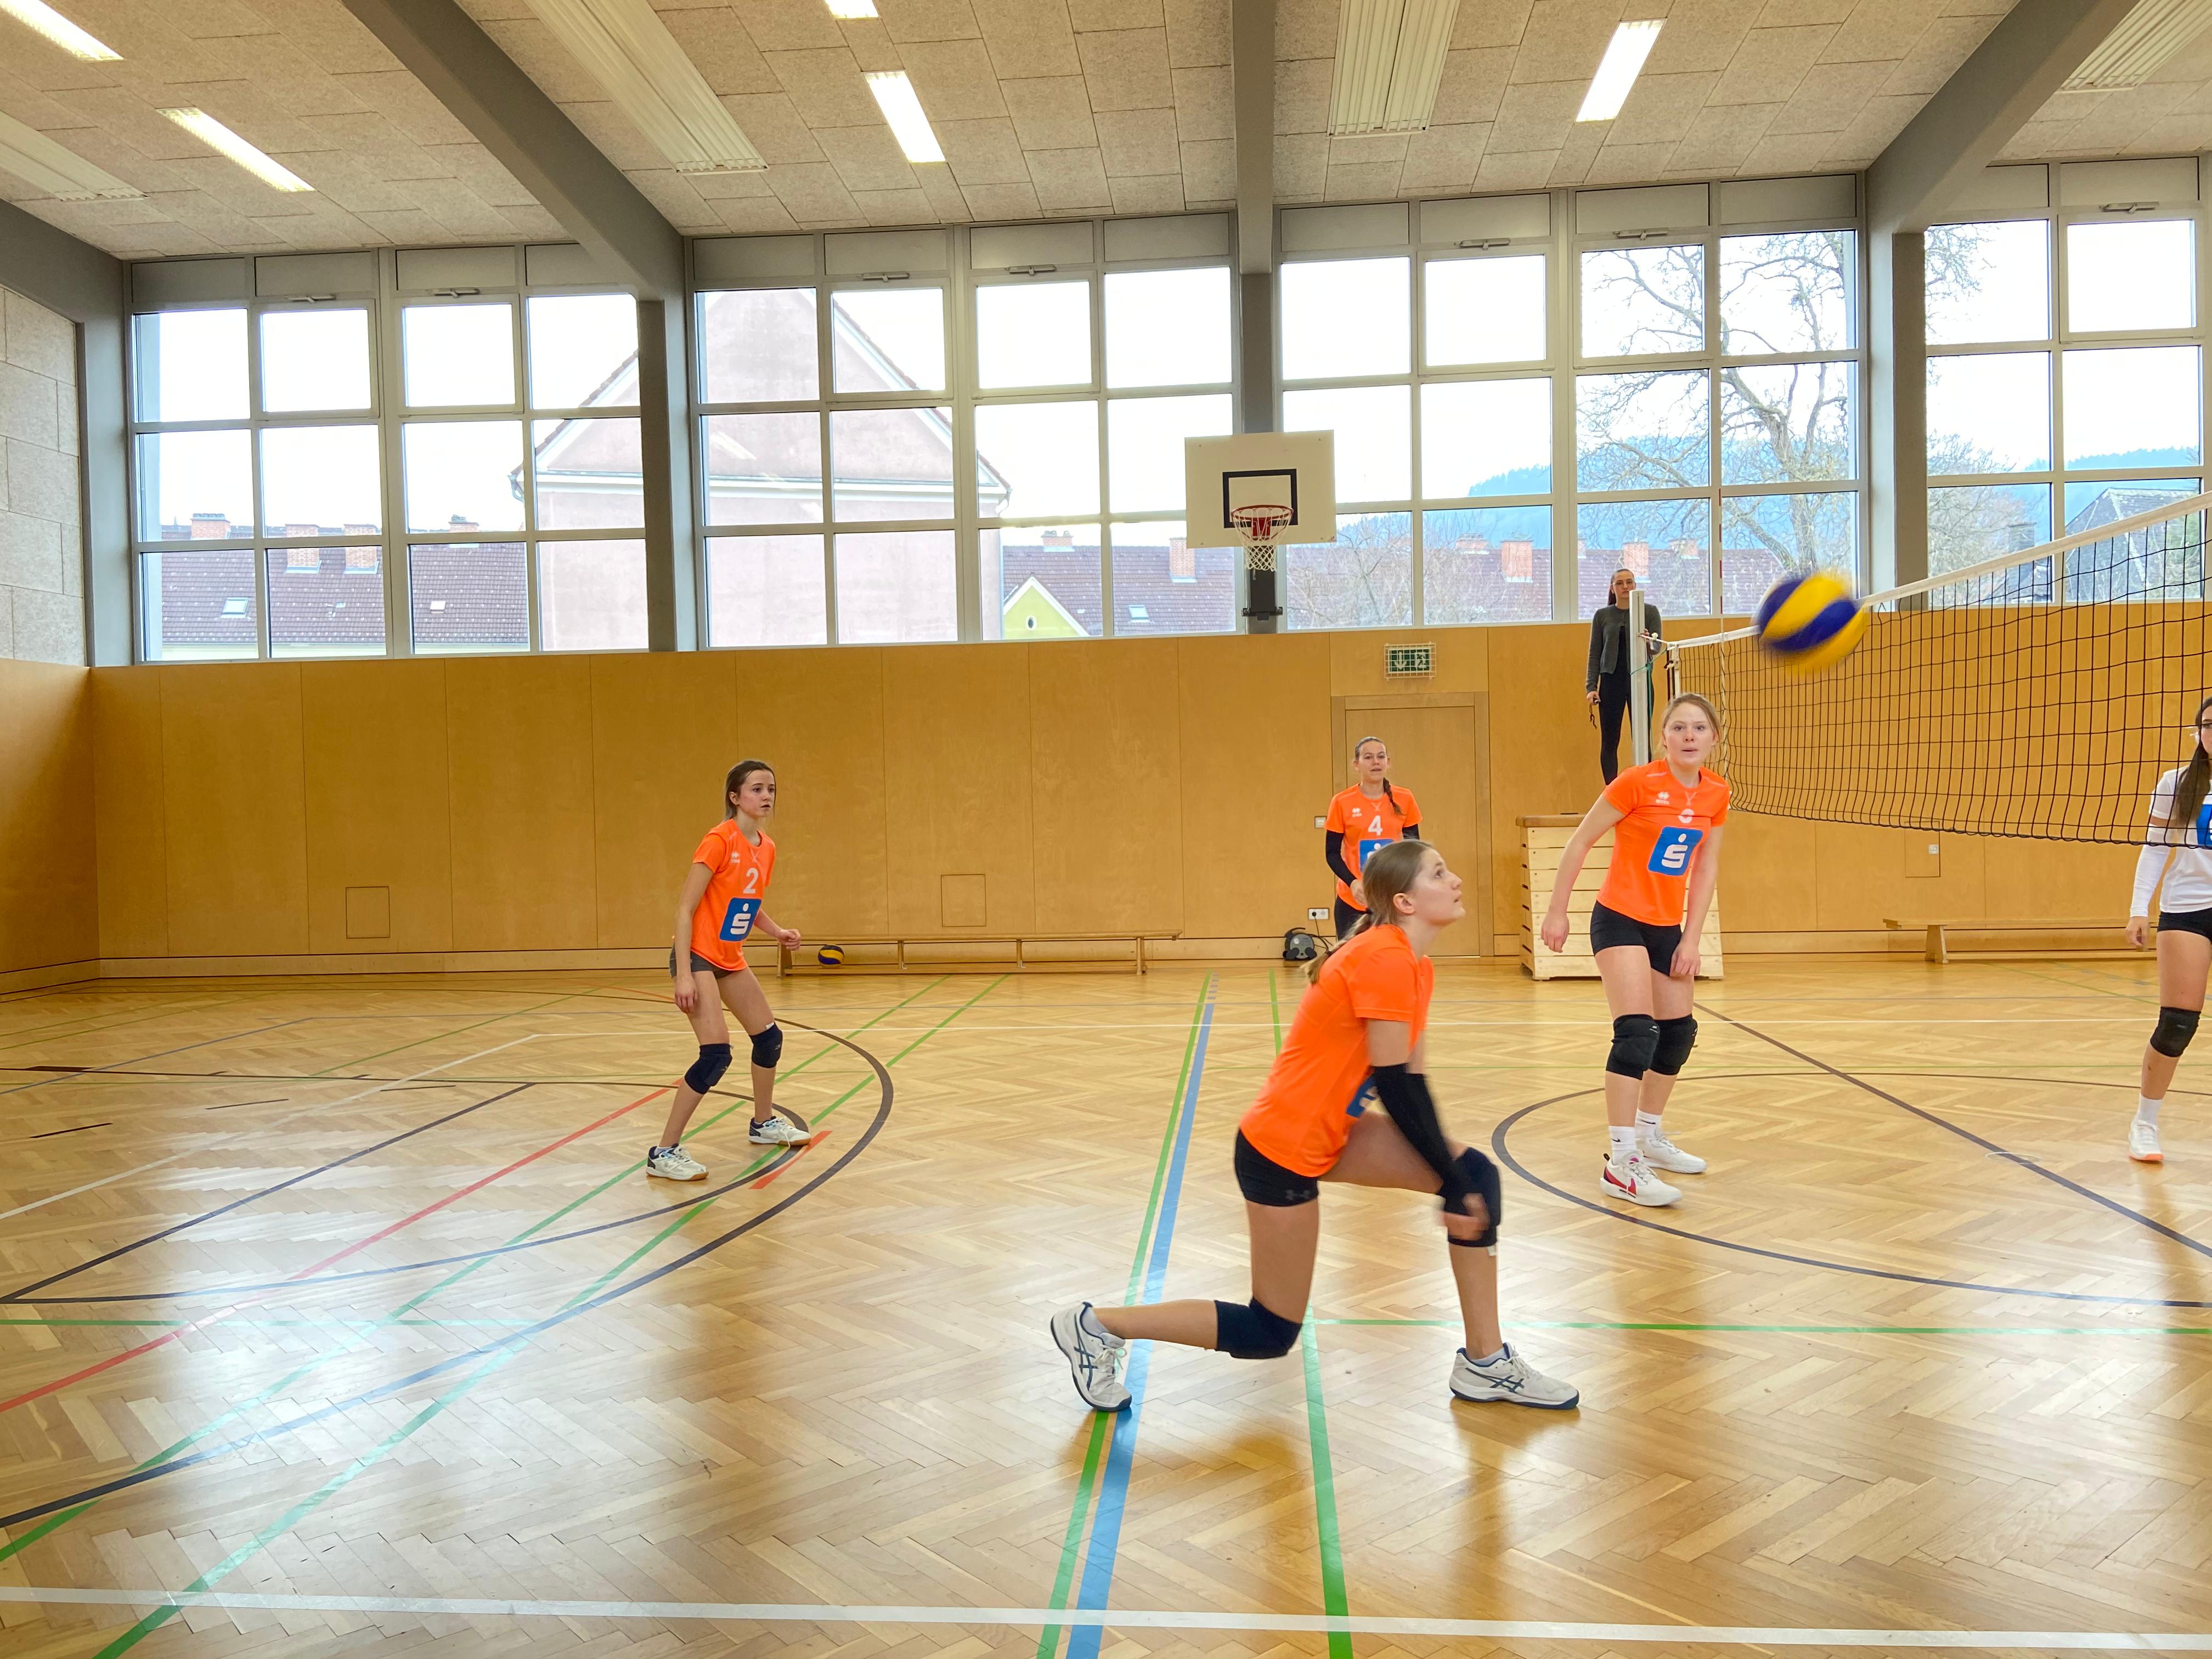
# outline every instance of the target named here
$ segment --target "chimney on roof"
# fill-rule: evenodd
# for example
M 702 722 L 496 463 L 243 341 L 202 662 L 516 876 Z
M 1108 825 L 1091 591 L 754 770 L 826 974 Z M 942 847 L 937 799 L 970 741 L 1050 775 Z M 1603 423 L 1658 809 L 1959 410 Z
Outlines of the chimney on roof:
M 1489 550 L 1486 537 L 1480 535 L 1460 538 L 1454 550 L 1472 554 L 1486 553 Z
M 1648 542 L 1638 539 L 1626 542 L 1622 550 L 1622 565 L 1632 571 L 1639 580 L 1647 578 L 1650 571 L 1650 550 Z
M 1041 533 L 1040 546 L 1053 548 L 1073 548 L 1074 538 L 1073 531 L 1066 529 L 1047 529 Z
M 457 514 L 451 517 L 448 528 L 453 531 L 474 532 L 480 528 L 478 523 Z
M 350 523 L 343 526 L 343 532 L 349 536 L 373 536 L 379 533 L 380 526 L 374 524 L 361 523 L 357 524 Z
M 1170 580 L 1182 582 L 1195 581 L 1197 576 L 1195 551 L 1189 546 L 1187 537 L 1177 536 L 1170 538 L 1168 544 L 1168 564 Z
M 231 534 L 231 526 L 226 514 L 219 513 L 192 514 L 191 520 L 191 539 L 228 539 Z
M 1506 538 L 1501 544 L 1500 550 L 1502 574 L 1507 581 L 1525 582 L 1533 580 L 1533 540 L 1525 538 Z
M 1694 538 L 1677 538 L 1670 544 L 1670 550 L 1680 556 L 1687 558 L 1697 558 L 1702 556 Z
M 349 573 L 375 574 L 380 570 L 380 550 L 374 546 L 353 546 L 345 549 L 345 568 Z

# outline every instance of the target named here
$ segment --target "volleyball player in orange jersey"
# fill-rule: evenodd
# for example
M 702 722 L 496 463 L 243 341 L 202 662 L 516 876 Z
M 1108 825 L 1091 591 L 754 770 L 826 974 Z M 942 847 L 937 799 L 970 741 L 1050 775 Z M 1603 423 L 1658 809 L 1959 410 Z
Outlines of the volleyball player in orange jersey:
M 777 852 L 764 826 L 775 805 L 776 777 L 766 762 L 748 759 L 732 769 L 726 779 L 725 818 L 702 838 L 678 899 L 670 965 L 677 1005 L 688 1017 L 700 1045 L 698 1059 L 685 1074 L 666 1121 L 661 1143 L 648 1150 L 647 1175 L 683 1181 L 702 1180 L 708 1171 L 682 1149 L 681 1137 L 699 1103 L 726 1071 L 732 1055 L 725 1011 L 734 1016 L 750 1037 L 753 1113 L 748 1137 L 752 1144 L 774 1146 L 799 1143 L 806 1134 L 773 1110 L 775 1073 L 782 1046 L 782 1035 L 742 951 L 744 940 L 757 930 L 791 947 L 800 942 L 799 932 L 781 927 L 762 908 Z
M 1609 828 L 1616 830 L 1610 863 L 1590 918 L 1590 942 L 1613 1018 L 1613 1041 L 1605 1067 L 1609 1147 L 1600 1180 L 1605 1195 L 1646 1206 L 1673 1205 L 1682 1194 L 1654 1172 L 1699 1173 L 1706 1161 L 1676 1146 L 1665 1133 L 1662 1115 L 1697 1035 L 1692 1011 L 1701 931 L 1715 891 L 1730 786 L 1702 764 L 1718 742 L 1719 718 L 1705 697 L 1686 693 L 1668 703 L 1661 724 L 1664 759 L 1624 769 L 1605 789 L 1563 850 L 1540 936 L 1549 950 L 1559 951 L 1568 937 L 1568 898 L 1591 847 Z
M 1337 879 L 1334 913 L 1338 939 L 1347 938 L 1366 912 L 1358 873 L 1366 860 L 1381 848 L 1401 840 L 1419 840 L 1420 811 L 1412 792 L 1393 787 L 1388 776 L 1388 751 L 1382 738 L 1371 736 L 1361 738 L 1354 748 L 1353 766 L 1358 781 L 1332 798 L 1325 819 L 1325 859 Z
M 1461 884 L 1434 847 L 1410 842 L 1387 846 L 1367 862 L 1364 887 L 1372 909 L 1350 939 L 1320 963 L 1258 1100 L 1243 1116 L 1234 1146 L 1233 1169 L 1247 1204 L 1253 1295 L 1246 1304 L 1188 1299 L 1146 1306 L 1066 1308 L 1051 1320 L 1052 1335 L 1070 1364 L 1079 1395 L 1096 1410 L 1118 1410 L 1132 1399 L 1116 1373 L 1130 1340 L 1158 1340 L 1256 1359 L 1281 1357 L 1297 1344 L 1310 1297 L 1318 1242 L 1320 1182 L 1326 1181 L 1439 1194 L 1466 1336 L 1448 1384 L 1457 1398 L 1564 1409 L 1578 1403 L 1577 1389 L 1533 1370 L 1504 1341 L 1498 1314 L 1496 1243 L 1502 1198 L 1497 1166 L 1480 1151 L 1446 1139 L 1425 1082 L 1425 1032 L 1435 971 L 1429 953 L 1438 933 L 1464 915 Z

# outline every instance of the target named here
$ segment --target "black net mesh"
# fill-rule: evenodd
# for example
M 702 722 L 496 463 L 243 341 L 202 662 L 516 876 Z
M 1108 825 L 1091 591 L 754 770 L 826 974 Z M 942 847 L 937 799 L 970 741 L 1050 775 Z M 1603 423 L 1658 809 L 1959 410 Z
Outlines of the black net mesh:
M 1820 674 L 1795 675 L 1753 637 L 1685 642 L 1668 653 L 1668 686 L 1706 695 L 1723 714 L 1723 740 L 1716 766 L 1731 781 L 1733 809 L 1790 817 L 2073 842 L 2133 843 L 2142 840 L 2147 800 L 2160 774 L 2187 759 L 2185 728 L 2212 686 L 2205 567 L 2206 497 L 2195 496 L 2183 511 L 2115 522 L 2100 540 L 2076 536 L 1875 599 L 1869 630 L 1844 662 Z

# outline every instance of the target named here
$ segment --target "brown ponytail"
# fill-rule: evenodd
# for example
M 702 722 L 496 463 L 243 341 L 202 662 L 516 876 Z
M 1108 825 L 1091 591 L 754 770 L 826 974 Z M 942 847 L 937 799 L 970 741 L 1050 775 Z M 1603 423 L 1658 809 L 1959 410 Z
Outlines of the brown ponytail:
M 2191 825 L 2212 785 L 2212 755 L 2208 755 L 2201 730 L 2196 732 L 2191 756 L 2176 784 L 2173 801 L 2167 818 L 2168 825 Z M 2212 709 L 2212 697 L 2209 697 L 2198 707 L 2193 724 L 2203 721 L 2207 709 Z
M 1363 917 L 1334 948 L 1340 948 L 1372 926 L 1400 926 L 1395 907 L 1395 898 L 1409 890 L 1419 874 L 1425 858 L 1433 851 L 1425 842 L 1399 840 L 1376 850 L 1360 872 L 1360 888 L 1368 907 Z M 1328 953 L 1324 951 L 1308 965 L 1309 981 L 1317 981 Z

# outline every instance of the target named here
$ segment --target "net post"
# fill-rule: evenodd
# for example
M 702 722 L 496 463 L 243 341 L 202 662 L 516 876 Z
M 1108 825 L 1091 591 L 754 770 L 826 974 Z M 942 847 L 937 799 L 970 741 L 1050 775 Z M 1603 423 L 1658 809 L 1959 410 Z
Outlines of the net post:
M 1650 697 L 1647 676 L 1648 659 L 1645 643 L 1645 599 L 1641 587 L 1632 587 L 1629 598 L 1628 615 L 1630 693 L 1630 712 L 1634 762 L 1641 766 L 1651 760 L 1650 723 Z

